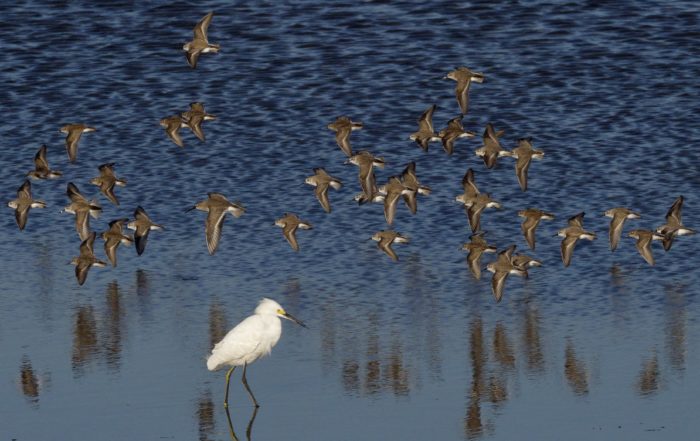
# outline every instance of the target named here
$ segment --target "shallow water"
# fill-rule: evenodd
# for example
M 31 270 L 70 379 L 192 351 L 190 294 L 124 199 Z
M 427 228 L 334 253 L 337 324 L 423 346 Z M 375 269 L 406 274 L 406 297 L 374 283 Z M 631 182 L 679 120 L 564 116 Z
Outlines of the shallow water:
M 0 189 L 12 200 L 40 144 L 48 144 L 49 164 L 65 173 L 61 180 L 33 182 L 34 196 L 47 202 L 46 210 L 31 210 L 26 231 L 19 232 L 9 207 L 0 221 L 0 267 L 0 438 L 23 440 L 82 439 L 228 439 L 228 429 L 223 404 L 224 372 L 208 373 L 204 360 L 213 343 L 251 311 L 262 296 L 273 297 L 310 326 L 306 330 L 285 322 L 282 339 L 270 357 L 253 364 L 247 377 L 261 404 L 250 431 L 254 439 L 518 439 L 526 432 L 531 439 L 689 439 L 700 427 L 695 414 L 700 378 L 697 237 L 680 237 L 668 254 L 655 244 L 656 267 L 648 267 L 626 236 L 615 253 L 608 252 L 606 209 L 623 204 L 643 214 L 624 229 L 657 227 L 677 195 L 685 195 L 684 224 L 700 228 L 700 168 L 698 6 L 693 2 L 548 3 L 539 1 L 496 5 L 462 3 L 358 2 L 321 6 L 305 2 L 227 6 L 210 2 L 44 4 L 31 2 L 4 8 L 0 21 L 2 129 Z M 73 217 L 63 213 L 66 183 L 72 181 L 88 196 L 99 195 L 89 182 L 103 162 L 117 162 L 116 171 L 130 182 L 118 190 L 119 208 L 98 196 L 105 213 L 90 224 L 97 231 L 141 205 L 166 230 L 152 232 L 144 256 L 121 246 L 118 268 L 92 268 L 85 286 L 78 286 L 69 260 L 79 252 Z M 510 277 L 502 303 L 494 305 L 487 273 L 479 282 L 470 275 L 460 246 L 470 234 L 465 215 L 455 200 L 466 168 L 474 168 L 478 185 L 505 207 L 483 213 L 482 225 L 494 245 L 526 248 L 516 211 L 531 206 L 554 212 L 558 219 L 540 224 L 535 256 L 545 262 L 525 279 Z M 521 192 L 508 157 L 489 171 L 473 153 L 479 140 L 460 140 L 450 158 L 434 143 L 427 154 L 407 139 L 422 111 L 435 102 L 437 129 L 458 113 L 453 81 L 439 79 L 460 64 L 484 73 L 486 82 L 472 86 L 465 128 L 481 133 L 487 121 L 506 131 L 502 143 L 512 149 L 520 137 L 530 136 L 546 157 L 531 166 L 528 192 Z M 365 125 L 351 136 L 354 149 L 368 149 L 386 159 L 387 168 L 376 172 L 381 183 L 415 159 L 420 180 L 434 191 L 420 200 L 417 216 L 400 205 L 394 227 L 412 240 L 395 248 L 401 260 L 394 264 L 367 238 L 386 226 L 380 205 L 356 206 L 351 197 L 359 190 L 356 168 L 347 165 L 326 125 L 343 113 Z M 241 219 L 227 218 L 217 254 L 207 255 L 200 212 L 182 211 L 215 190 L 247 206 Z M 205 144 L 183 129 L 184 151 L 168 140 L 157 120 L 185 109 L 191 101 L 202 101 L 219 120 L 205 123 Z M 586 211 L 585 227 L 599 234 L 597 241 L 578 244 L 570 268 L 561 266 L 558 238 L 552 237 L 570 215 Z M 198 19 L 215 10 L 209 41 L 222 44 L 221 54 L 201 56 L 196 70 L 189 69 L 180 48 Z M 333 213 L 326 215 L 303 180 L 318 165 L 344 180 L 344 188 L 330 194 Z M 296 212 L 315 227 L 297 234 L 302 251 L 294 253 L 272 222 L 286 211 Z M 232 383 L 231 413 L 235 431 L 242 440 L 253 411 L 236 372 Z M 98 128 L 81 139 L 77 164 L 68 164 L 59 127 L 80 121 Z

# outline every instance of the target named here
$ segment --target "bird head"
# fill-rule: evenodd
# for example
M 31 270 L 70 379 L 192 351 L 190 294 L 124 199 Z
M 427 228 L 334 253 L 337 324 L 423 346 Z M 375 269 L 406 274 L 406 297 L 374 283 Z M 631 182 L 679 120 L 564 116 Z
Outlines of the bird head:
M 273 300 L 268 298 L 263 298 L 260 302 L 258 306 L 255 311 L 256 314 L 273 314 L 280 318 L 283 318 L 294 322 L 303 327 L 306 327 L 306 325 L 285 311 L 283 307 Z

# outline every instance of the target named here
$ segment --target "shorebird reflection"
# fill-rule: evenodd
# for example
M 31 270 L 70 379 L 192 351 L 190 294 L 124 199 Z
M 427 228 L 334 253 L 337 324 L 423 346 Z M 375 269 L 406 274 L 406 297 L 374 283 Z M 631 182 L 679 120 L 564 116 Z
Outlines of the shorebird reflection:
M 33 369 L 31 362 L 28 357 L 24 356 L 20 368 L 20 379 L 22 392 L 33 405 L 38 405 L 39 401 L 40 383 L 38 378 Z
M 215 407 L 212 398 L 211 393 L 208 389 L 200 396 L 197 405 L 198 437 L 199 441 L 207 441 L 211 440 L 215 429 L 215 413 L 214 411 Z
M 107 366 L 116 370 L 119 370 L 121 358 L 123 330 L 122 321 L 125 311 L 121 304 L 120 297 L 119 286 L 116 280 L 107 285 L 106 298 L 105 297 L 107 312 L 105 319 L 103 341 L 101 345 L 104 351 L 104 356 Z
M 228 324 L 223 306 L 217 301 L 211 304 L 209 311 L 209 332 L 210 342 L 209 347 L 211 348 L 215 346 L 215 344 L 222 340 L 230 328 Z
M 580 396 L 588 394 L 588 374 L 584 363 L 578 359 L 572 342 L 568 340 L 565 351 L 565 355 L 564 372 L 570 387 L 575 394 Z
M 664 289 L 666 301 L 665 312 L 665 333 L 666 347 L 671 367 L 675 370 L 682 372 L 685 370 L 685 361 L 687 353 L 686 341 L 687 313 L 687 302 L 685 294 L 687 286 L 683 285 L 666 285 Z
M 468 439 L 476 438 L 482 435 L 484 428 L 481 412 L 481 400 L 482 394 L 485 388 L 484 383 L 484 373 L 486 366 L 487 357 L 486 357 L 483 333 L 483 324 L 480 318 L 476 318 L 470 326 L 469 338 L 470 348 L 469 357 L 472 368 L 472 380 L 469 392 L 469 396 L 464 423 L 464 427 L 465 433 Z
M 658 358 L 657 354 L 654 352 L 650 358 L 644 361 L 642 368 L 638 376 L 637 387 L 639 394 L 643 396 L 648 396 L 654 394 L 659 389 L 659 380 L 660 372 Z
M 96 322 L 94 312 L 92 306 L 82 306 L 77 309 L 73 331 L 73 344 L 71 362 L 73 373 L 76 378 L 83 376 L 85 365 L 93 359 L 99 351 L 98 344 L 98 338 Z

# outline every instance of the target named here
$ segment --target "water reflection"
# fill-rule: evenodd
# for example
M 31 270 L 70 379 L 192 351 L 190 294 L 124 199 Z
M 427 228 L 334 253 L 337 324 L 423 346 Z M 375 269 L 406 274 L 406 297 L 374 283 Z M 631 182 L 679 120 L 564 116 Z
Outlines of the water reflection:
M 335 303 L 332 298 L 330 302 L 324 302 L 320 307 L 320 326 L 321 348 L 322 366 L 325 373 L 328 373 L 332 368 L 335 361 L 336 351 L 336 321 L 335 310 L 333 306 Z
M 210 338 L 209 349 L 213 348 L 215 344 L 222 340 L 228 331 L 228 324 L 223 307 L 217 300 L 210 305 L 209 316 L 209 340 Z
M 472 370 L 472 378 L 468 396 L 468 402 L 464 424 L 464 428 L 467 438 L 471 439 L 480 436 L 483 432 L 484 426 L 481 413 L 481 402 L 482 394 L 484 390 L 484 373 L 487 359 L 487 355 L 484 350 L 483 325 L 481 318 L 477 318 L 470 324 L 469 341 L 470 348 L 469 355 L 469 359 Z
M 408 372 L 404 363 L 402 346 L 399 337 L 395 336 L 388 358 L 384 372 L 384 382 L 391 391 L 397 396 L 406 395 L 410 392 L 409 377 Z
M 251 440 L 252 432 L 252 428 L 258 412 L 259 408 L 255 406 L 246 428 L 246 439 L 249 441 Z M 231 439 L 234 441 L 239 441 L 239 439 L 235 432 L 234 427 L 232 423 L 231 416 L 228 408 L 225 408 L 230 435 Z
M 660 372 L 658 358 L 655 350 L 651 357 L 647 360 L 643 362 L 642 368 L 639 374 L 637 384 L 637 389 L 640 395 L 647 396 L 656 393 L 659 387 L 659 380 Z
M 98 336 L 96 322 L 92 306 L 79 306 L 75 315 L 73 333 L 73 345 L 71 361 L 73 373 L 75 377 L 80 377 L 84 375 L 84 369 L 85 365 L 95 358 L 99 351 L 98 344 Z
M 136 294 L 137 296 L 139 316 L 142 322 L 147 323 L 152 323 L 153 321 L 151 299 L 151 295 L 152 289 L 148 272 L 139 268 L 135 273 L 136 281 Z
M 122 335 L 123 337 L 122 320 L 125 312 L 121 306 L 119 288 L 117 281 L 113 281 L 107 285 L 106 296 L 106 321 L 103 332 L 102 345 L 107 366 L 112 369 L 119 370 L 122 350 Z
M 564 373 L 569 385 L 574 393 L 577 395 L 586 395 L 588 392 L 588 375 L 585 364 L 577 358 L 576 352 L 574 348 L 573 343 L 569 340 L 566 345 L 565 354 Z
M 686 350 L 686 326 L 687 318 L 686 305 L 687 303 L 685 294 L 687 286 L 683 285 L 668 285 L 664 287 L 666 304 L 665 307 L 665 332 L 666 348 L 670 362 L 671 367 L 677 371 L 683 372 L 685 368 Z
M 371 312 L 368 317 L 369 323 L 367 330 L 366 355 L 367 360 L 365 364 L 364 392 L 368 394 L 375 394 L 381 390 L 381 375 L 379 355 L 379 334 L 378 336 L 379 320 L 377 312 Z
M 150 288 L 148 275 L 146 271 L 141 269 L 137 269 L 135 275 L 136 273 L 136 293 L 138 297 L 148 296 Z
M 55 292 L 54 285 L 54 267 L 53 260 L 54 254 L 47 244 L 42 243 L 38 248 L 36 267 L 37 269 L 36 273 L 39 277 L 37 291 L 39 301 L 38 304 L 41 310 L 41 320 L 42 326 L 46 326 L 53 321 L 51 312 L 53 304 L 51 295 Z
M 201 441 L 207 441 L 211 440 L 215 429 L 215 410 L 214 403 L 212 399 L 212 395 L 210 390 L 206 390 L 199 398 L 197 404 L 197 410 L 196 412 L 198 424 L 198 439 Z
M 40 385 L 39 380 L 33 369 L 31 362 L 28 357 L 24 356 L 21 363 L 20 370 L 20 381 L 22 392 L 31 404 L 38 407 L 39 399 Z
M 505 327 L 499 321 L 494 328 L 493 343 L 493 350 L 495 358 L 503 368 L 512 369 L 515 367 L 515 358 L 512 346 L 508 338 Z
M 532 303 L 527 303 L 526 306 L 524 321 L 524 330 L 522 339 L 524 346 L 525 355 L 527 363 L 527 370 L 534 373 L 539 373 L 543 372 L 544 366 L 544 358 L 540 334 L 540 317 L 538 312 Z
M 432 380 L 442 381 L 441 329 L 439 316 L 441 309 L 436 294 L 440 290 L 435 285 L 436 276 L 428 265 L 424 264 L 419 254 L 410 254 L 406 260 L 407 266 L 405 288 L 403 292 L 404 297 L 409 306 L 411 338 L 412 347 L 416 347 L 418 356 L 426 360 L 428 366 L 427 371 Z M 417 341 L 423 343 L 416 346 Z
M 343 387 L 346 392 L 354 392 L 359 391 L 360 385 L 360 368 L 358 362 L 355 360 L 347 360 L 343 362 L 341 373 L 341 380 Z
M 335 327 L 338 323 L 326 318 L 335 316 L 332 304 L 328 303 L 322 308 L 326 313 L 320 328 L 321 332 L 322 363 L 325 371 L 335 367 L 335 355 L 336 335 L 342 335 L 342 350 L 343 358 L 338 367 L 341 384 L 346 393 L 371 396 L 386 392 L 391 393 L 396 396 L 405 396 L 410 393 L 413 381 L 407 360 L 404 334 L 393 332 L 387 337 L 388 343 L 382 341 L 384 337 L 381 333 L 382 317 L 378 311 L 372 311 L 362 318 L 362 323 L 354 323 L 359 329 L 354 328 L 352 321 L 346 322 L 342 333 L 338 332 Z

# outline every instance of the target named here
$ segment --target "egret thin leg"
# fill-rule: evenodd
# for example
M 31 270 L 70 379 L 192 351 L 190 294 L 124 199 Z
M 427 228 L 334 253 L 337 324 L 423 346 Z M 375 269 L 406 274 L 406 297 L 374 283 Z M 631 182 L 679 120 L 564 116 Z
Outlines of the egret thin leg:
M 244 364 L 244 369 L 242 377 L 242 382 L 244 385 L 246 389 L 256 408 L 260 406 L 259 405 L 250 388 L 247 382 L 246 375 L 247 363 Z
M 226 386 L 224 404 L 224 408 L 228 409 L 228 401 L 229 389 L 230 377 L 236 366 L 232 366 L 228 371 L 226 375 Z

